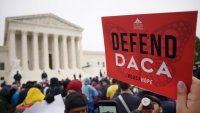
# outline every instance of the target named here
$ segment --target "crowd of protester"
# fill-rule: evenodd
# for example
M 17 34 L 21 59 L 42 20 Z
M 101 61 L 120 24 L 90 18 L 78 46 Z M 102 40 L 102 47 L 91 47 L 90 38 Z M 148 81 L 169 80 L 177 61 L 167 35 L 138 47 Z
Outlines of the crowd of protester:
M 188 97 L 190 99 L 187 99 L 187 89 L 182 82 L 178 84 L 178 88 L 181 88 L 178 91 L 178 98 L 179 104 L 178 102 L 176 106 L 176 101 L 172 100 L 168 98 L 148 91 L 143 90 L 131 85 L 124 82 L 109 78 L 105 76 L 100 75 L 93 78 L 91 77 L 82 79 L 82 75 L 79 75 L 79 79 L 77 79 L 75 74 L 73 80 L 67 79 L 63 80 L 59 80 L 57 77 L 49 78 L 45 72 L 42 73 L 40 82 L 36 81 L 28 81 L 25 83 L 21 83 L 22 76 L 17 72 L 14 77 L 14 81 L 12 85 L 7 85 L 3 77 L 1 77 L 0 102 L 0 113 L 21 113 L 27 108 L 29 108 L 35 104 L 39 103 L 44 100 L 50 104 L 54 101 L 54 96 L 59 95 L 59 93 L 62 97 L 65 105 L 65 113 L 98 113 L 98 109 L 97 105 L 99 101 L 104 100 L 111 100 L 117 102 L 118 113 L 179 113 L 198 113 L 196 112 L 187 112 L 189 108 L 194 100 L 190 101 L 194 98 L 199 100 L 199 96 L 197 99 L 195 96 Z M 145 99 L 150 101 L 152 107 L 146 107 L 143 103 L 143 99 L 145 102 Z M 181 111 L 180 105 L 187 105 L 187 106 L 185 111 Z M 197 85 L 200 85 L 199 81 L 195 79 L 192 81 L 196 81 Z M 191 92 L 194 96 L 194 92 L 199 94 L 200 92 L 194 91 L 193 88 L 193 93 Z M 176 111 L 176 107 L 179 107 L 179 110 Z M 196 88 L 195 84 L 191 86 Z M 187 104 L 189 100 L 190 105 Z

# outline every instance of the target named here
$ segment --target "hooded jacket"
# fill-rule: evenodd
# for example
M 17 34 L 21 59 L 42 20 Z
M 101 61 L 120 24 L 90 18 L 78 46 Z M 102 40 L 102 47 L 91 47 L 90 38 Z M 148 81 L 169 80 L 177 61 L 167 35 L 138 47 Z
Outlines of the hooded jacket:
M 44 100 L 45 97 L 42 93 L 38 88 L 31 88 L 28 92 L 26 97 L 24 101 L 25 102 L 23 102 L 19 105 L 17 107 L 18 110 L 25 110 L 27 108 L 31 107 L 33 104 L 41 102 L 43 100 Z

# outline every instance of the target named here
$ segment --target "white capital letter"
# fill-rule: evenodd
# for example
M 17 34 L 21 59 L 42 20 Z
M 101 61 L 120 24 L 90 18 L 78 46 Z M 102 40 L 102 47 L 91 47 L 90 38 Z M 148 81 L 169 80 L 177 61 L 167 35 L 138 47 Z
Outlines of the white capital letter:
M 148 69 L 144 66 L 144 63 L 148 61 L 148 62 L 152 64 L 154 62 L 152 60 L 148 58 L 144 58 L 143 60 L 142 58 L 141 65 L 142 69 L 146 72 L 149 73 L 153 72 L 153 69 L 152 68 Z
M 133 56 L 132 56 L 127 68 L 133 67 L 134 68 L 137 70 L 138 70 L 138 68 Z
M 163 62 L 156 74 L 158 75 L 162 74 L 166 74 L 168 78 L 172 78 L 172 77 L 164 61 Z
M 125 59 L 123 55 L 118 53 L 115 53 L 116 66 L 123 66 L 125 63 Z M 118 58 L 121 57 L 122 61 L 120 64 Z

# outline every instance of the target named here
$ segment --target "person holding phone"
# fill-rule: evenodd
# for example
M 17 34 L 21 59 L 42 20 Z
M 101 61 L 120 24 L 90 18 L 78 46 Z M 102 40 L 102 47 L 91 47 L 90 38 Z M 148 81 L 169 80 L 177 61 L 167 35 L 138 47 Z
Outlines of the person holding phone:
M 119 112 L 118 111 L 117 103 L 115 101 L 111 100 L 100 100 L 98 103 L 98 113 L 121 113 Z

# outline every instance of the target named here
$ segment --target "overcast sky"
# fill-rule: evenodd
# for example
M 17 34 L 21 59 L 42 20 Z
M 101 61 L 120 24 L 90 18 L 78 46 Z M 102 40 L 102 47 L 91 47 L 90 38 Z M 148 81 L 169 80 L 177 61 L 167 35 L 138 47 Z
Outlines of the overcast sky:
M 5 24 L 5 17 L 16 16 L 36 14 L 47 13 L 53 13 L 58 16 L 64 19 L 84 28 L 83 35 L 83 50 L 104 51 L 104 45 L 102 28 L 101 19 L 102 16 L 123 15 L 139 14 L 152 13 L 172 12 L 181 11 L 190 11 L 196 10 L 200 11 L 200 0 L 0 0 L 0 45 L 3 45 L 4 30 Z M 196 33 L 200 38 L 200 13 L 198 16 L 197 33 Z

